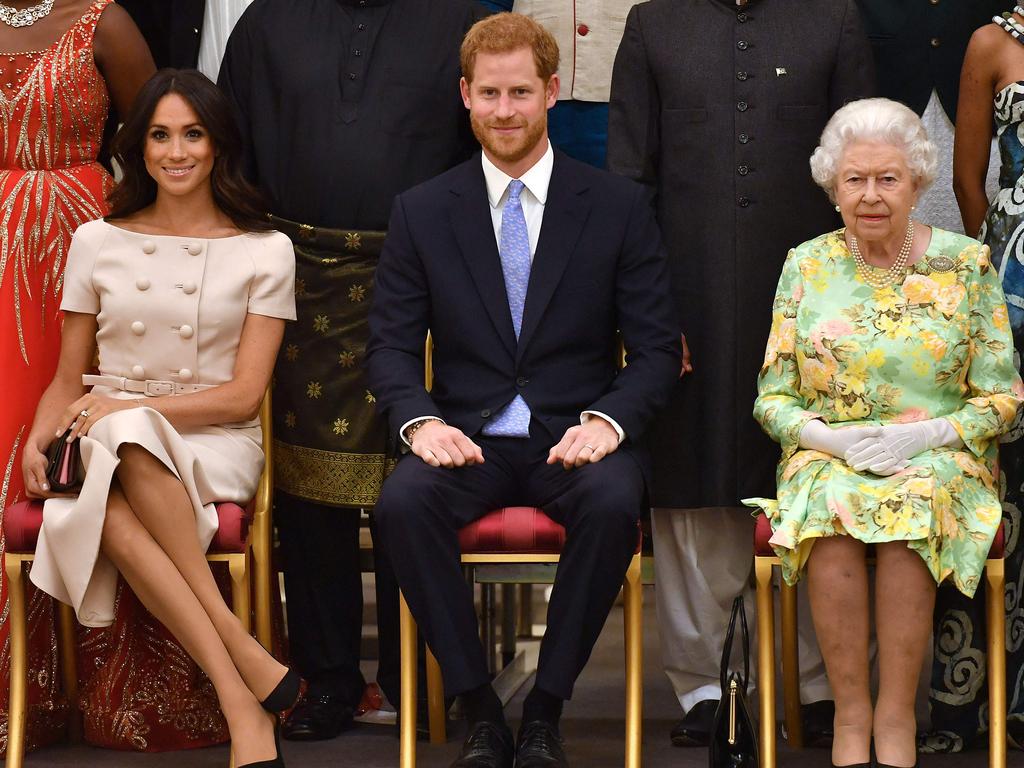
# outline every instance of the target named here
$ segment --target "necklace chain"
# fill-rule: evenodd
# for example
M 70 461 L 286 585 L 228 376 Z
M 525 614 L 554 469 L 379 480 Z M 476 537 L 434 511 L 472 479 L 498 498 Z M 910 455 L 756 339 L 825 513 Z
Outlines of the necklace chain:
M 894 262 L 881 276 L 877 276 L 871 266 L 867 264 L 860 251 L 857 237 L 850 233 L 850 247 L 858 272 L 864 281 L 871 287 L 877 290 L 887 287 L 895 281 L 905 269 L 913 243 L 914 235 L 913 220 L 908 220 L 907 231 L 901 248 Z
M 39 20 L 47 16 L 52 10 L 55 0 L 42 0 L 36 5 L 23 9 L 19 9 L 0 3 L 0 22 L 15 28 L 30 26 Z

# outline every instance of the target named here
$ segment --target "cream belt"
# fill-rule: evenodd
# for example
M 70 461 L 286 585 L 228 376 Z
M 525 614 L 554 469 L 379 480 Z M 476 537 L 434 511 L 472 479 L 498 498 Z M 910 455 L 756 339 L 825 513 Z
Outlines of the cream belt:
M 110 375 L 96 375 L 84 374 L 82 380 L 84 385 L 100 385 L 124 391 L 143 394 L 148 397 L 194 393 L 211 388 L 217 385 L 179 383 L 170 381 L 158 380 L 136 380 Z

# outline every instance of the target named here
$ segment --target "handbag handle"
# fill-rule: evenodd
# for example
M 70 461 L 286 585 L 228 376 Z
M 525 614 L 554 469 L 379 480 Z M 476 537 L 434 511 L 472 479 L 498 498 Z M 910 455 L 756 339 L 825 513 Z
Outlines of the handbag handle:
M 743 597 L 741 594 L 734 599 L 731 615 L 723 647 L 723 651 L 720 669 L 720 682 L 723 695 L 725 695 L 728 687 L 728 673 L 737 619 L 739 616 L 741 631 L 741 638 L 743 654 L 743 675 L 740 681 L 744 695 L 748 693 L 749 673 L 749 636 Z

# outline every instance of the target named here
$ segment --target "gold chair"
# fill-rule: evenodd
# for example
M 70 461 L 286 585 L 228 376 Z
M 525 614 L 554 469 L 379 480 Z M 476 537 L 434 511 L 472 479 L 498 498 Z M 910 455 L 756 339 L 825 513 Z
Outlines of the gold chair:
M 272 437 L 271 396 L 269 388 L 260 407 L 263 445 L 266 459 L 255 497 L 247 509 L 252 509 L 247 528 L 239 518 L 237 505 L 217 505 L 223 523 L 226 508 L 233 507 L 232 524 L 238 527 L 237 541 L 215 549 L 219 539 L 215 539 L 207 556 L 207 561 L 227 563 L 232 584 L 232 609 L 247 631 L 251 631 L 250 590 L 255 589 L 257 638 L 269 651 L 271 640 L 271 572 L 270 568 L 272 497 Z M 5 552 L 5 570 L 9 587 L 10 682 L 6 768 L 21 768 L 24 759 L 27 700 L 27 649 L 25 564 L 34 561 L 34 549 L 42 519 L 42 503 L 38 501 L 18 502 L 5 511 L 4 530 L 16 533 L 7 526 L 18 527 L 17 535 L 7 538 L 16 544 Z M 58 652 L 64 692 L 72 710 L 76 706 L 78 682 L 76 664 L 75 617 L 71 606 L 59 603 Z M 70 730 L 72 741 L 79 737 L 79 722 L 72 712 Z
M 758 679 L 760 710 L 760 751 L 763 768 L 776 768 L 775 675 L 775 639 L 772 570 L 781 563 L 768 543 L 772 533 L 767 516 L 759 515 L 757 519 L 754 544 L 757 599 Z M 1005 768 L 1007 751 L 1006 724 L 1007 714 L 1006 683 L 1004 593 L 1005 587 L 1004 552 L 1004 532 L 1001 525 L 985 563 L 986 592 L 987 650 L 987 676 L 989 687 L 989 768 Z M 802 749 L 803 741 L 799 692 L 799 678 L 796 587 L 782 581 L 780 593 L 784 716 L 789 746 Z
M 624 636 L 626 671 L 625 768 L 641 768 L 643 662 L 641 554 L 639 545 L 627 569 L 623 585 L 624 609 Z M 416 768 L 417 675 L 417 626 L 404 598 L 400 593 L 401 696 L 400 727 L 400 768 Z M 555 546 L 552 540 L 557 533 L 552 528 L 561 529 L 538 509 L 521 507 L 496 510 L 462 530 L 495 521 L 496 516 L 511 514 L 513 522 L 520 522 L 523 515 L 532 515 L 537 525 L 546 529 L 539 537 L 548 541 L 547 546 L 540 546 L 529 552 L 512 550 L 497 546 L 472 547 L 472 551 L 463 551 L 461 562 L 474 568 L 492 565 L 558 563 L 560 546 Z M 446 735 L 443 682 L 440 667 L 428 647 L 426 660 L 429 726 L 431 743 L 445 743 Z M 425 384 L 428 391 L 432 388 L 432 342 L 428 333 L 425 349 Z M 621 366 L 626 361 L 621 343 L 618 355 Z

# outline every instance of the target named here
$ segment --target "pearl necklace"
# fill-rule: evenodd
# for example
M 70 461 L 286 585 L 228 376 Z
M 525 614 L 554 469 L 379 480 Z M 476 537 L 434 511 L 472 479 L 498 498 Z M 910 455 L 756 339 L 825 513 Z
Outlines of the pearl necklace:
M 17 9 L 0 3 L 0 21 L 14 28 L 29 26 L 48 15 L 52 10 L 55 0 L 43 0 L 36 5 L 23 9 Z
M 865 282 L 871 287 L 877 290 L 887 287 L 895 281 L 905 269 L 913 243 L 914 235 L 914 227 L 911 219 L 908 224 L 904 240 L 896 259 L 890 267 L 885 271 L 881 277 L 876 277 L 872 266 L 868 265 L 861 254 L 856 236 L 850 234 L 850 248 L 856 264 L 857 271 Z

